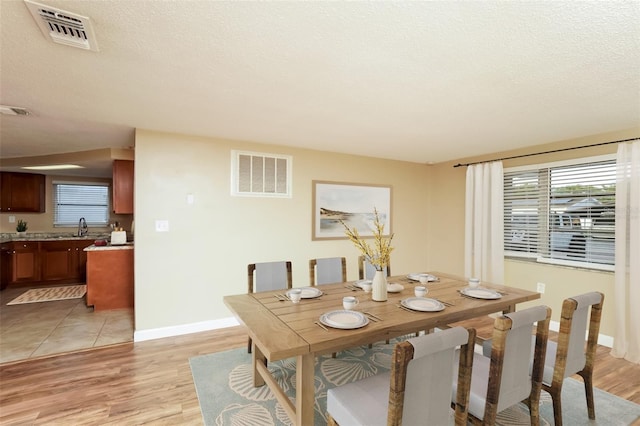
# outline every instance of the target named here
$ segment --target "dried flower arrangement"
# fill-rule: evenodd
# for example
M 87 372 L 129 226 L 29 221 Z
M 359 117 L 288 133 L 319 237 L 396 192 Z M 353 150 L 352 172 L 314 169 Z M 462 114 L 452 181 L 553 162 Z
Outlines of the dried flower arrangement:
M 393 233 L 387 238 L 384 237 L 384 224 L 381 223 L 377 209 L 374 206 L 374 227 L 373 232 L 374 244 L 372 246 L 360 236 L 356 228 L 349 228 L 341 219 L 340 222 L 345 228 L 345 233 L 350 241 L 354 244 L 367 259 L 378 271 L 382 271 L 390 263 L 390 255 L 393 250 L 391 246 L 391 241 L 394 235 Z

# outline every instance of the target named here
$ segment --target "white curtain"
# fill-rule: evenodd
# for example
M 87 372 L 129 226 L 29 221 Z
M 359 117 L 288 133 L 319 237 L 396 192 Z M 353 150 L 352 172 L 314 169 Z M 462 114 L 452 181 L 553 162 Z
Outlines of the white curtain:
M 466 180 L 465 229 L 465 275 L 498 284 L 503 284 L 504 278 L 504 225 L 503 218 L 504 214 L 503 197 L 504 188 L 502 161 L 468 166 Z
M 608 306 L 615 311 L 616 325 L 613 348 L 611 353 L 614 357 L 623 358 L 634 363 L 640 363 L 640 310 L 637 305 L 640 300 L 640 141 L 619 145 L 617 156 L 615 248 L 615 283 L 614 302 Z

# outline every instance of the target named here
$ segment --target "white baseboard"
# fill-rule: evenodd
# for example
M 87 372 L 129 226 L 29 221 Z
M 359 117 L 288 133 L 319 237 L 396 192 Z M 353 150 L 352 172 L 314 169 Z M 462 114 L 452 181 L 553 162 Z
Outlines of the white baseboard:
M 233 317 L 223 318 L 223 319 L 207 321 L 196 323 L 139 331 L 134 331 L 134 342 L 138 342 L 193 333 L 231 327 L 239 325 L 239 322 Z M 598 340 L 598 344 L 607 347 L 612 348 L 613 344 L 613 337 L 601 334 L 599 334 Z M 549 330 L 559 332 L 559 322 L 551 320 Z
M 138 342 L 187 334 L 231 327 L 239 325 L 239 322 L 233 317 L 188 324 L 138 331 L 137 329 L 134 333 L 134 342 Z
M 601 334 L 599 334 L 598 337 L 598 344 L 606 347 L 611 348 L 613 347 L 613 337 Z M 558 332 L 559 330 L 559 322 L 555 321 L 550 321 L 549 329 L 552 331 Z M 587 330 L 587 334 L 588 336 L 588 328 Z M 585 335 L 585 340 L 587 337 L 587 335 L 586 337 Z

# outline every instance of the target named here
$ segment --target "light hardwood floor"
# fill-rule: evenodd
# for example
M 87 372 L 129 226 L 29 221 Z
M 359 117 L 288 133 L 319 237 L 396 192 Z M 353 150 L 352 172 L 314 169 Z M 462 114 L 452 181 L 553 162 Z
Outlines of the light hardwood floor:
M 0 366 L 0 425 L 44 424 L 67 425 L 136 425 L 140 424 L 169 425 L 201 425 L 202 419 L 189 365 L 189 357 L 246 346 L 246 335 L 240 326 L 225 329 L 137 343 L 130 343 L 41 359 L 28 360 Z M 610 357 L 607 348 L 599 347 L 596 364 L 595 383 L 597 387 L 640 404 L 640 392 L 637 379 L 640 375 L 640 366 Z

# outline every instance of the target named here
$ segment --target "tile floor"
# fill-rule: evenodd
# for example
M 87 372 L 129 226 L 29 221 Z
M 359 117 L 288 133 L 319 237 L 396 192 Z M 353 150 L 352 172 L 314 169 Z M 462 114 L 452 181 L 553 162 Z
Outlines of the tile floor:
M 55 354 L 132 341 L 134 324 L 132 309 L 128 309 L 93 312 L 93 308 L 86 308 L 85 298 L 57 301 L 22 304 L 7 306 L 7 303 L 33 287 L 22 286 L 20 287 L 9 287 L 0 292 L 0 363 L 10 362 Z

